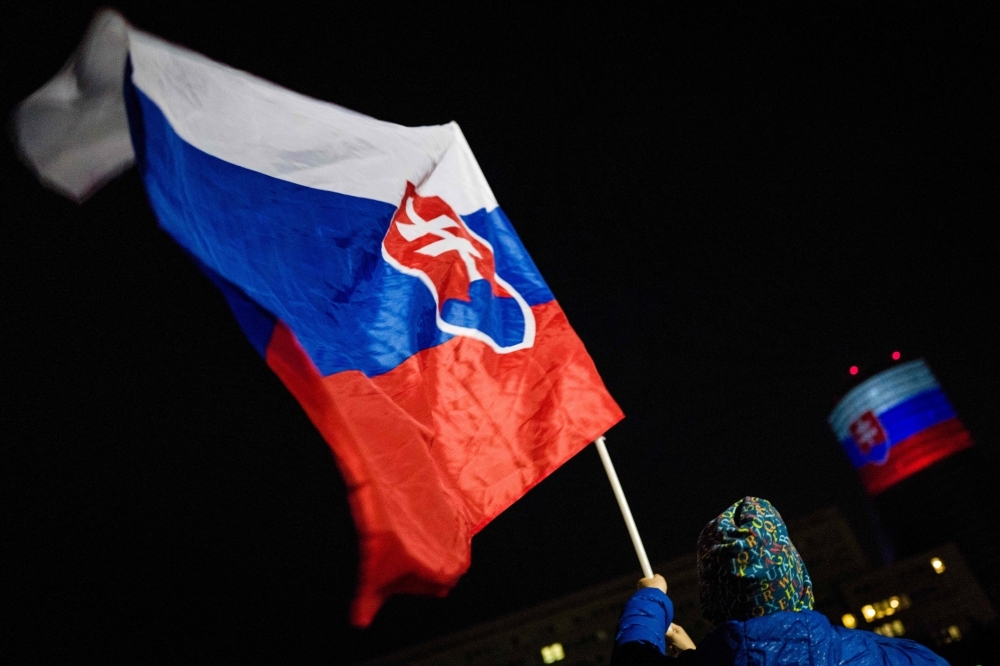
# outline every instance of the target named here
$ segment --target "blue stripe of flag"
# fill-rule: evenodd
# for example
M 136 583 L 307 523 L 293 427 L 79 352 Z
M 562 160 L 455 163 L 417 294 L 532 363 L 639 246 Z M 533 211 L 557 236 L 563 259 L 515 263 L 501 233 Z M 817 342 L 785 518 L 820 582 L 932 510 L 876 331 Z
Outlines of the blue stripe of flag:
M 886 432 L 890 447 L 897 445 L 912 436 L 944 421 L 957 416 L 940 387 L 936 387 L 917 394 L 877 415 L 879 420 Z M 861 467 L 869 462 L 860 453 L 853 439 L 848 437 L 842 443 L 854 466 Z
M 891 445 L 896 444 L 917 433 L 943 421 L 957 416 L 940 388 L 935 388 L 915 395 L 907 400 L 877 415 L 887 433 Z

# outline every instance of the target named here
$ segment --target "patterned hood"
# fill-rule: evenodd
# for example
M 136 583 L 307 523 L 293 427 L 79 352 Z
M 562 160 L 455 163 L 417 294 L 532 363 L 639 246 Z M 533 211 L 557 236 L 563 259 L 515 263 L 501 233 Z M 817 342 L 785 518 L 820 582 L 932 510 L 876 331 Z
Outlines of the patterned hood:
M 802 559 L 789 538 L 786 526 L 779 513 L 767 500 L 747 496 L 727 509 L 703 529 L 698 539 L 697 550 L 702 614 L 711 623 L 718 625 L 730 620 L 746 620 L 782 610 L 799 611 L 812 609 L 814 598 L 810 577 Z

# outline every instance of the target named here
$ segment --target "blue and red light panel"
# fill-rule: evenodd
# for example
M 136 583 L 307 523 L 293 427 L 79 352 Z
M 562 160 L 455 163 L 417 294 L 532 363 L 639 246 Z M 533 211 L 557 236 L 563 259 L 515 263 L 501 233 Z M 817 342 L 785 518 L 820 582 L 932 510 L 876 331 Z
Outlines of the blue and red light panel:
M 828 418 L 828 422 L 857 470 L 867 491 L 871 494 L 877 494 L 904 479 L 959 451 L 970 447 L 974 441 L 957 417 L 936 379 L 922 359 L 912 361 L 899 363 L 870 377 L 853 388 L 842 398 Z M 860 370 L 857 366 L 850 366 L 849 375 L 857 375 Z M 897 363 L 902 356 L 897 350 L 890 357 Z

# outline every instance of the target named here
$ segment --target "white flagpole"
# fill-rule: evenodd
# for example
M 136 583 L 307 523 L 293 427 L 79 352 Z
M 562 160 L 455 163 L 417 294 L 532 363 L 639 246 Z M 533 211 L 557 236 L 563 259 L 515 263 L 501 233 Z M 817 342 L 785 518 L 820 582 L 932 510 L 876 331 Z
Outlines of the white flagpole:
M 649 561 L 618 477 L 605 445 L 605 439 L 602 435 L 594 442 L 608 477 L 623 517 L 641 566 L 645 578 L 652 578 L 654 574 Z

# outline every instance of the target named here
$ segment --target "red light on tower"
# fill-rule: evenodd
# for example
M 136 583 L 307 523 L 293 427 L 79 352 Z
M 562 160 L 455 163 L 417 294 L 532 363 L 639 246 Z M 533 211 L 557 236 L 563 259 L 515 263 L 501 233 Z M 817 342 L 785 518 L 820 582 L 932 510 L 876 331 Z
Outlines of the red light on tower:
M 859 370 L 858 366 L 851 366 L 848 372 L 852 375 L 857 375 L 859 371 Z
M 891 356 L 894 361 L 898 361 L 901 357 L 901 353 L 898 351 L 894 351 Z

